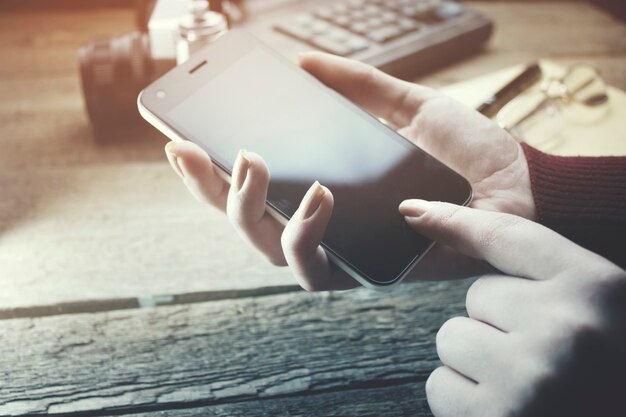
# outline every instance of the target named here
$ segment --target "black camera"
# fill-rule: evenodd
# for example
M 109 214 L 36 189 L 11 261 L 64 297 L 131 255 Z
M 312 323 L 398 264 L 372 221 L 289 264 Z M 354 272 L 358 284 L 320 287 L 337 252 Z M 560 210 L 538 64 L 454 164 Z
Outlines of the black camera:
M 215 39 L 227 31 L 228 22 L 224 14 L 224 2 L 211 2 L 211 8 L 207 0 L 142 0 L 137 3 L 138 30 L 122 36 L 91 41 L 79 49 L 79 62 L 83 93 L 88 114 L 96 133 L 107 132 L 139 122 L 140 118 L 137 111 L 136 100 L 138 93 L 147 85 L 178 63 L 184 62 L 193 52 Z M 229 3 L 230 10 L 234 7 Z

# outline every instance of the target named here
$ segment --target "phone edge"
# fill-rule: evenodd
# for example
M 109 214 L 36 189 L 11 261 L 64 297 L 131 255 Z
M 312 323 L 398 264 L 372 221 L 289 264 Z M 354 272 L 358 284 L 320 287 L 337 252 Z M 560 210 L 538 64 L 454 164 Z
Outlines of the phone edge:
M 434 241 L 419 258 L 415 260 L 413 264 L 408 267 L 404 274 L 391 284 L 387 285 L 376 285 L 363 277 L 348 264 L 333 254 L 324 249 L 328 257 L 339 267 L 351 277 L 364 286 L 368 288 L 380 290 L 390 288 L 400 283 L 419 261 L 430 249 L 434 245 Z M 145 90 L 142 90 L 137 97 L 137 104 L 139 113 L 145 120 L 170 139 L 176 142 L 184 142 L 188 140 L 179 136 L 175 131 L 171 129 L 156 116 L 145 107 L 141 102 L 141 97 Z M 282 225 L 286 225 L 289 219 L 272 207 L 266 201 L 265 206 L 266 211 Z M 218 175 L 230 184 L 232 178 L 226 171 L 219 166 L 215 165 L 218 169 Z
M 377 284 L 364 277 L 348 263 L 323 247 L 328 257 L 336 265 L 363 286 L 371 289 L 380 290 L 385 290 L 393 288 L 400 284 L 414 269 L 424 257 L 432 248 L 436 242 L 432 242 L 419 257 L 415 258 L 412 263 L 407 266 L 401 275 L 389 284 Z M 142 104 L 141 99 L 145 91 L 145 88 L 137 95 L 137 105 L 139 113 L 145 120 L 170 139 L 176 142 L 182 142 L 187 141 L 151 112 Z M 265 201 L 265 211 L 284 226 L 288 223 L 289 219 Z M 214 164 L 219 168 L 217 172 L 220 177 L 229 183 L 231 182 L 231 176 L 220 165 Z M 462 206 L 467 206 L 471 201 L 473 197 L 473 189 L 470 183 L 469 188 L 469 196 Z M 468 180 L 462 177 L 466 182 Z

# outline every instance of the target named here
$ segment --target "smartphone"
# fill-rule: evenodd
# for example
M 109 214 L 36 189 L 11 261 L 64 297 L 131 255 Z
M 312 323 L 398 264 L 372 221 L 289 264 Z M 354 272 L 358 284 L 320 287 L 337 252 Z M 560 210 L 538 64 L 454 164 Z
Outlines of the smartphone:
M 146 120 L 173 140 L 189 140 L 203 148 L 222 172 L 225 179 L 229 180 L 238 151 L 244 149 L 260 154 L 268 165 L 271 177 L 266 204 L 267 211 L 284 224 L 292 217 L 309 187 L 317 180 L 333 193 L 335 205 L 322 244 L 330 259 L 356 280 L 368 287 L 389 287 L 405 278 L 434 243 L 415 232 L 406 223 L 397 208 L 403 200 L 413 198 L 449 202 L 460 205 L 468 204 L 472 193 L 470 184 L 461 176 L 393 130 L 246 32 L 233 30 L 199 51 L 186 62 L 172 70 L 143 90 L 138 97 L 139 111 Z

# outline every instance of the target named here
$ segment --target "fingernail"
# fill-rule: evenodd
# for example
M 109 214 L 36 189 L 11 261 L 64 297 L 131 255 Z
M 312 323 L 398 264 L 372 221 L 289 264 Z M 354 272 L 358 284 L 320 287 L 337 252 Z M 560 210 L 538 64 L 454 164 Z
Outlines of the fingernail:
M 241 189 L 245 181 L 251 162 L 247 155 L 247 151 L 242 148 L 239 152 L 235 166 L 236 166 L 236 172 L 234 180 L 237 191 Z
M 180 177 L 184 179 L 184 174 L 181 168 L 179 163 L 178 158 L 175 153 L 176 143 L 171 141 L 166 144 L 165 148 L 165 152 L 168 159 L 170 163 L 175 171 Z
M 420 217 L 431 208 L 431 203 L 425 200 L 417 199 L 412 199 L 410 200 L 406 200 L 401 203 L 399 207 L 400 213 L 407 217 Z
M 304 198 L 302 217 L 305 220 L 309 218 L 316 212 L 319 207 L 326 192 L 324 188 L 320 184 L 317 180 L 307 192 Z

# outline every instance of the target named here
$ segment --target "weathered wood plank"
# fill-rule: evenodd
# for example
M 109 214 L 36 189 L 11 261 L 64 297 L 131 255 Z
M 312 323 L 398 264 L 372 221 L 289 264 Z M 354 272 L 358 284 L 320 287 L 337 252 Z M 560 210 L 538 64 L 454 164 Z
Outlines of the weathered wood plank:
M 302 396 L 275 398 L 263 400 L 248 401 L 180 409 L 175 409 L 134 414 L 135 417 L 271 417 L 283 416 L 312 417 L 327 416 L 384 417 L 428 417 L 432 415 L 426 401 L 423 381 L 380 388 L 359 389 Z
M 458 282 L 406 284 L 389 293 L 361 289 L 343 293 L 302 293 L 137 310 L 0 321 L 0 414 L 85 412 L 95 410 L 137 411 L 176 406 L 185 403 L 205 405 L 371 387 L 423 381 L 438 363 L 433 339 L 439 327 L 449 316 L 462 314 L 467 281 Z M 351 398 L 343 407 L 353 406 Z

